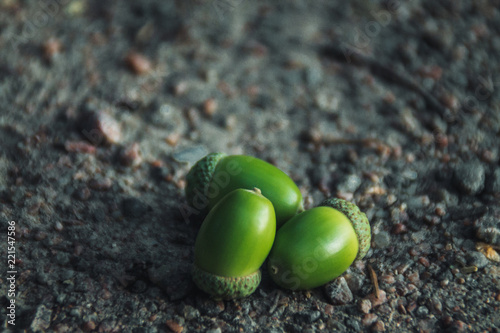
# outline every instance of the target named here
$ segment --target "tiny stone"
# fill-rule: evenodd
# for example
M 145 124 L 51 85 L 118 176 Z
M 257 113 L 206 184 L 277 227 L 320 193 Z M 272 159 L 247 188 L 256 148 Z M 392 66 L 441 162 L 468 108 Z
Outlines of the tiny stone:
M 197 318 L 200 316 L 200 312 L 195 308 L 191 306 L 187 305 L 186 305 L 183 310 L 183 313 L 184 317 L 188 320 L 192 320 Z
M 112 180 L 109 178 L 95 178 L 90 180 L 88 184 L 91 189 L 98 191 L 106 191 L 110 189 L 113 184 Z
M 208 152 L 205 146 L 197 145 L 198 146 L 193 146 L 176 152 L 173 154 L 173 158 L 178 162 L 190 163 L 193 164 L 199 160 L 207 154 Z
M 427 307 L 425 306 L 419 306 L 416 311 L 416 314 L 417 316 L 422 318 L 427 316 L 429 313 L 429 311 Z
M 320 318 L 321 314 L 321 312 L 319 311 L 304 311 L 298 314 L 303 321 L 307 323 L 312 323 L 316 321 Z
M 123 149 L 120 153 L 120 163 L 125 166 L 138 166 L 142 162 L 142 158 L 139 149 L 139 145 L 138 143 L 134 143 L 129 146 Z
M 376 320 L 377 322 L 378 317 L 377 315 L 370 313 L 369 313 L 365 315 L 362 320 L 362 324 L 365 326 L 369 326 L 373 324 Z
M 218 105 L 216 100 L 213 98 L 209 98 L 211 99 L 207 99 L 203 104 L 203 110 L 205 115 L 209 117 L 212 117 L 215 113 L 217 109 Z
M 175 321 L 173 320 L 167 320 L 166 323 L 167 327 L 173 332 L 176 333 L 182 333 L 184 328 Z
M 152 65 L 151 67 L 151 62 L 143 55 L 135 52 L 131 52 L 126 56 L 125 60 L 130 69 L 136 74 L 139 75 L 145 74 L 151 71 Z
M 377 332 L 385 332 L 385 326 L 384 322 L 379 320 L 380 321 L 375 322 L 375 324 L 371 327 L 372 331 Z
M 61 222 L 60 221 L 56 221 L 56 223 L 54 225 L 54 229 L 57 231 L 61 231 L 63 230 L 63 226 Z
M 472 251 L 466 255 L 466 258 L 468 265 L 475 266 L 480 269 L 485 267 L 490 263 L 488 259 L 485 256 L 485 255 L 480 252 L 476 251 Z
M 398 223 L 394 225 L 392 229 L 392 233 L 397 235 L 400 234 L 406 233 L 408 231 L 406 225 L 402 223 Z
M 462 193 L 472 195 L 478 194 L 483 189 L 485 181 L 485 170 L 482 163 L 475 161 L 473 161 L 458 165 L 454 170 L 454 180 L 456 184 Z
M 353 299 L 353 295 L 344 277 L 340 277 L 325 286 L 325 291 L 327 296 L 330 300 L 332 304 L 337 305 L 344 305 L 350 303 Z
M 393 284 L 395 281 L 395 279 L 393 275 L 384 275 L 379 278 L 379 282 L 389 284 Z
M 379 292 L 379 297 L 376 296 L 375 293 L 372 293 L 367 296 L 366 299 L 370 300 L 372 304 L 372 308 L 374 308 L 386 302 L 387 302 L 386 293 L 384 290 L 380 289 Z
M 119 123 L 109 114 L 103 111 L 87 111 L 82 113 L 78 121 L 78 126 L 83 136 L 91 143 L 95 146 L 97 146 L 103 143 L 108 144 L 118 143 L 121 139 L 121 129 Z
M 95 322 L 91 321 L 88 321 L 82 325 L 82 330 L 86 332 L 94 331 L 96 327 L 96 326 Z
M 373 235 L 373 240 L 375 247 L 379 248 L 383 248 L 387 247 L 390 243 L 391 241 L 390 236 L 386 231 L 382 231 L 378 233 Z
M 371 301 L 367 299 L 364 299 L 360 301 L 359 306 L 360 311 L 366 314 L 369 313 L 372 307 Z

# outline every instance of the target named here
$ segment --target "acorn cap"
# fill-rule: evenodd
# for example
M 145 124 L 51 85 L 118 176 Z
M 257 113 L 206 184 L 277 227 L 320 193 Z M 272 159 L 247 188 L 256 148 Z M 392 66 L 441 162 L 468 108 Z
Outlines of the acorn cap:
M 365 214 L 361 212 L 359 208 L 354 204 L 339 198 L 331 198 L 323 201 L 319 206 L 327 206 L 335 209 L 339 211 L 345 215 L 351 222 L 353 226 L 357 236 L 359 243 L 359 248 L 358 253 L 356 259 L 361 259 L 365 257 L 370 248 L 371 238 L 371 230 L 369 222 Z
M 219 276 L 205 271 L 194 265 L 193 268 L 193 280 L 200 289 L 211 295 L 214 299 L 218 300 L 222 299 L 227 300 L 245 297 L 253 293 L 261 282 L 261 271 L 259 270 L 249 275 L 237 277 L 231 277 Z
M 219 161 L 228 155 L 224 153 L 210 153 L 198 161 L 194 165 L 186 176 L 186 186 L 185 191 L 187 199 L 190 205 L 193 205 L 193 200 L 196 194 L 206 195 L 206 190 L 209 185 L 211 181 L 217 165 Z M 208 209 L 208 206 L 205 208 Z

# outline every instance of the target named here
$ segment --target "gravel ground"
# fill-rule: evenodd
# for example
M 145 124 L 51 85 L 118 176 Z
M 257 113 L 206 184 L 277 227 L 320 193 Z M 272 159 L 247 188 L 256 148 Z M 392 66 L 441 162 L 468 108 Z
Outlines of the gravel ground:
M 16 221 L 16 296 L 9 296 L 7 244 L 2 245 L 1 320 L 4 331 L 55 332 L 317 332 L 321 331 L 500 332 L 500 265 L 497 251 L 500 245 L 500 79 L 500 1 L 292 1 L 147 1 L 137 2 L 64 0 L 0 0 L 0 225 L 6 233 L 9 221 Z M 340 279 L 308 292 L 292 292 L 276 287 L 263 268 L 263 282 L 255 294 L 240 301 L 215 302 L 194 287 L 189 276 L 199 219 L 186 215 L 185 176 L 194 161 L 211 151 L 251 155 L 267 160 L 291 175 L 303 192 L 306 207 L 313 207 L 326 197 L 337 196 L 356 202 L 369 218 L 373 233 L 372 248 L 365 259 L 354 264 Z M 10 299 L 15 299 L 15 327 L 7 324 Z M 370 267 L 378 278 L 380 290 L 376 298 Z

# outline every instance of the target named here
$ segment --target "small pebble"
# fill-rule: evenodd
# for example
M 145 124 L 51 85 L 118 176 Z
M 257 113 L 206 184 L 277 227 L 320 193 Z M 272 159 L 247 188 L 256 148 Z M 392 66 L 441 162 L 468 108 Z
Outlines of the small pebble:
M 372 308 L 372 305 L 370 300 L 366 299 L 362 299 L 359 304 L 359 307 L 360 311 L 366 314 L 369 313 Z
M 130 145 L 122 149 L 119 156 L 120 163 L 124 166 L 130 166 L 135 167 L 141 164 L 142 160 L 142 159 L 139 148 L 140 148 L 138 143 L 133 143 Z
M 61 42 L 58 39 L 54 38 L 50 38 L 44 43 L 42 47 L 44 56 L 47 61 L 51 61 L 61 52 L 62 46 Z
M 485 170 L 482 163 L 475 161 L 472 161 L 457 165 L 454 170 L 454 181 L 457 186 L 462 193 L 470 195 L 475 195 L 482 191 L 485 183 Z
M 383 321 L 378 320 L 371 328 L 372 331 L 377 332 L 385 332 L 385 325 Z
M 466 258 L 468 265 L 475 266 L 479 269 L 486 267 L 490 262 L 489 261 L 484 254 L 481 253 L 477 251 L 471 251 L 473 252 L 469 252 L 466 256 Z
M 105 143 L 106 144 L 111 144 L 119 142 L 121 139 L 121 129 L 119 124 L 109 113 L 102 111 L 86 111 L 81 114 L 78 121 L 78 126 L 83 136 L 91 143 L 95 146 Z
M 152 67 L 151 62 L 143 55 L 135 52 L 131 52 L 126 56 L 125 61 L 126 63 L 133 72 L 138 75 L 142 75 L 147 73 L 151 71 Z
M 337 305 L 344 305 L 353 302 L 353 295 L 344 277 L 340 277 L 325 286 L 325 292 L 328 298 L 332 304 Z
M 88 186 L 92 189 L 98 191 L 106 191 L 110 189 L 113 184 L 112 180 L 109 178 L 93 178 L 88 182 Z
M 367 315 L 366 313 L 362 320 L 362 324 L 365 326 L 371 326 L 376 320 L 377 322 L 378 316 L 372 313 L 368 313 Z
M 393 226 L 392 231 L 392 233 L 396 235 L 402 234 L 407 232 L 408 230 L 405 224 L 401 223 L 397 223 Z
M 385 231 L 382 231 L 378 233 L 373 235 L 372 241 L 377 248 L 384 248 L 391 244 L 391 239 L 389 233 Z
M 218 105 L 216 100 L 213 98 L 208 98 L 203 104 L 203 111 L 205 115 L 211 118 L 215 113 L 217 109 Z

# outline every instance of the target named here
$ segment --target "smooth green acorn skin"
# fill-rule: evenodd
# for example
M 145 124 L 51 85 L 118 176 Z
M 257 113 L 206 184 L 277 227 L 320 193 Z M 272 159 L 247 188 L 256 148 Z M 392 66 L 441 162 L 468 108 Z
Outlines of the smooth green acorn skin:
M 277 232 L 275 241 L 268 260 L 268 266 L 272 279 L 280 286 L 288 289 L 297 290 L 311 289 L 322 285 L 341 275 L 355 260 L 358 250 L 358 240 L 352 224 L 344 214 L 330 207 L 316 207 L 297 215 L 281 227 Z
M 278 168 L 264 161 L 254 157 L 243 155 L 226 155 L 221 152 L 208 155 L 202 159 L 192 168 L 187 177 L 186 195 L 190 204 L 201 202 L 200 198 L 194 198 L 198 194 L 203 193 L 208 200 L 208 209 L 214 207 L 222 197 L 234 190 L 240 188 L 248 189 L 259 188 L 264 196 L 272 202 L 275 210 L 277 223 L 279 227 L 292 217 L 303 210 L 302 205 L 302 196 L 300 190 L 290 177 Z
M 264 262 L 272 247 L 276 232 L 275 211 L 270 201 L 260 194 L 250 190 L 238 189 L 228 194 L 217 203 L 204 220 L 198 233 L 195 245 L 195 266 L 205 271 L 219 276 L 230 277 L 240 277 L 255 273 Z

